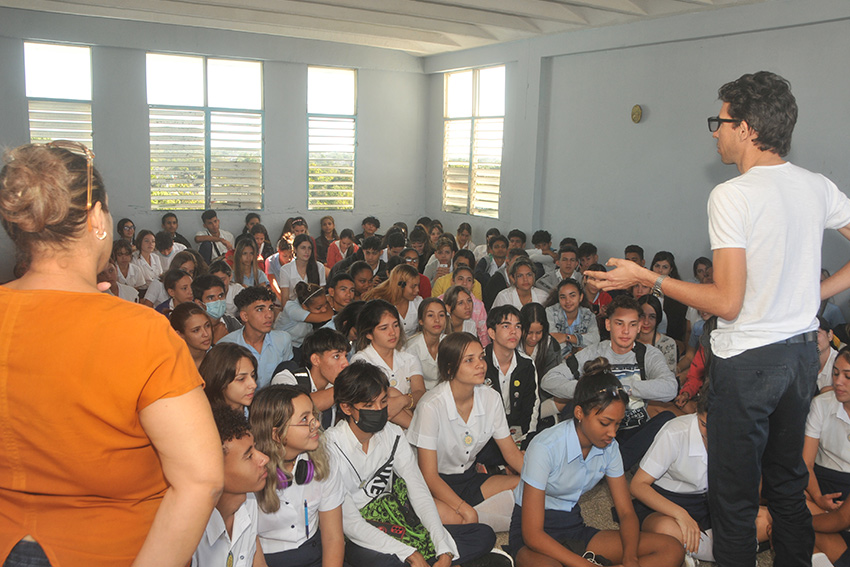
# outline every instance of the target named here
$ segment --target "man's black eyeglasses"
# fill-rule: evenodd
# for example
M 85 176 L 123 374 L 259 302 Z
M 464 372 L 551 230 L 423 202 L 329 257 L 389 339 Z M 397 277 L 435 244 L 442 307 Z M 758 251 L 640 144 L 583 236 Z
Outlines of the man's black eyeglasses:
M 726 119 L 716 116 L 714 117 L 710 117 L 707 119 L 709 132 L 713 133 L 717 131 L 722 123 L 740 123 L 740 120 L 732 119 Z

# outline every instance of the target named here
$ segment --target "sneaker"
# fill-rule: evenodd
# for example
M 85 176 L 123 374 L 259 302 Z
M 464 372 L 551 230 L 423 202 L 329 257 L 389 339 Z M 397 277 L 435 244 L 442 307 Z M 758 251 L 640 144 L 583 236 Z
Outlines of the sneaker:
M 612 565 L 612 562 L 604 557 L 593 552 L 588 550 L 581 556 L 589 562 L 595 565 L 602 567 L 607 567 Z
M 690 554 L 686 553 L 684 558 L 683 567 L 699 567 L 699 561 Z
M 490 552 L 469 562 L 464 563 L 463 567 L 513 567 L 514 565 L 512 557 L 509 554 L 502 550 L 494 547 Z

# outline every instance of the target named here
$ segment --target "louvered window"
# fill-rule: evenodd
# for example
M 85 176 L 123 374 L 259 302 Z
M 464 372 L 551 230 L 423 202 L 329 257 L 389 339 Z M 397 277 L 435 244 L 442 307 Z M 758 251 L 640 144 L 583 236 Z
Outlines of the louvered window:
M 454 212 L 497 218 L 499 212 L 500 178 L 504 125 L 505 73 L 503 66 L 447 73 L 445 77 L 445 95 L 443 157 L 443 211 Z
M 24 46 L 26 85 L 29 115 L 30 141 L 36 143 L 44 143 L 58 139 L 78 141 L 93 149 L 91 98 L 91 55 L 89 47 L 25 42 Z
M 351 69 L 340 69 L 308 67 L 308 210 L 352 210 L 354 205 L 355 162 L 356 146 L 356 71 Z
M 263 204 L 263 148 L 262 65 L 256 62 L 155 54 L 147 55 L 147 90 L 149 109 L 151 181 L 151 208 L 157 210 L 180 209 L 261 209 Z

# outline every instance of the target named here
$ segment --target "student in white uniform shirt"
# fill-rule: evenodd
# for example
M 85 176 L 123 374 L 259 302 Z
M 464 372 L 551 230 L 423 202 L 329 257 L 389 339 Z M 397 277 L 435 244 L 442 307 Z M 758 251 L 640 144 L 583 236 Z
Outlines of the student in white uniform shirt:
M 175 243 L 170 233 L 161 231 L 155 234 L 155 249 L 154 253 L 159 257 L 164 271 L 168 270 L 176 254 L 186 250 L 186 246 L 179 243 Z
M 281 266 L 279 280 L 281 302 L 285 304 L 289 299 L 295 285 L 301 281 L 323 286 L 326 284 L 326 273 L 324 265 L 316 261 L 312 238 L 306 234 L 299 234 L 293 241 L 294 260 Z
M 137 251 L 133 255 L 132 263 L 138 267 L 144 282 L 143 286 L 139 286 L 139 290 L 147 290 L 151 282 L 156 279 L 162 274 L 163 270 L 159 257 L 153 254 L 155 247 L 155 237 L 154 233 L 148 230 L 142 230 L 137 237 L 136 244 Z
M 431 560 L 436 567 L 464 564 L 489 552 L 495 542 L 495 534 L 489 527 L 478 524 L 444 526 L 418 467 L 412 449 L 405 439 L 403 430 L 387 421 L 387 412 L 389 384 L 385 375 L 375 366 L 364 362 L 356 362 L 341 372 L 334 386 L 335 399 L 342 418 L 326 435 L 334 473 L 339 476 L 345 492 L 343 510 L 345 534 L 349 541 L 346 546 L 346 562 L 356 567 L 425 567 Z M 392 498 L 388 493 L 392 493 L 413 509 L 421 524 L 404 526 L 406 530 L 416 533 L 427 530 L 429 537 L 418 539 L 399 538 L 392 535 L 397 530 L 382 531 L 375 526 L 381 499 Z
M 163 280 L 164 274 L 170 269 L 176 269 L 181 270 L 192 276 L 193 280 L 196 270 L 196 261 L 194 255 L 190 252 L 184 251 L 175 255 L 171 259 L 171 268 L 166 268 L 161 276 L 151 281 L 143 300 L 141 303 L 151 307 L 155 307 L 170 299 L 170 297 L 164 286 Z
M 314 324 L 324 324 L 332 318 L 333 312 L 328 302 L 325 288 L 314 284 L 308 284 L 304 282 L 298 282 L 290 299 L 276 319 L 273 329 L 287 332 L 292 336 L 292 345 L 300 350 L 296 353 L 296 361 L 301 361 L 300 348 L 303 342 L 314 330 Z
M 412 266 L 405 264 L 398 264 L 390 271 L 388 279 L 365 293 L 363 298 L 368 301 L 382 299 L 395 306 L 400 316 L 400 321 L 406 337 L 410 337 L 418 331 L 418 308 L 423 298 L 419 295 L 420 287 L 420 280 L 418 271 Z
M 423 397 L 408 431 L 408 441 L 418 448 L 419 465 L 433 495 L 443 524 L 484 522 L 500 532 L 507 528 L 513 502 L 510 492 L 518 483 L 518 475 L 489 475 L 477 472 L 476 457 L 492 438 L 506 463 L 517 472 L 522 469 L 523 457 L 510 434 L 501 396 L 493 389 L 484 385 L 487 364 L 483 349 L 475 336 L 468 333 L 451 333 L 440 343 L 438 357 L 440 383 Z
M 118 283 L 138 289 L 144 286 L 145 282 L 139 267 L 133 264 L 132 246 L 125 240 L 121 239 L 115 241 L 113 245 L 112 258 L 115 262 L 118 269 L 117 278 Z
M 415 355 L 420 361 L 425 386 L 428 391 L 437 385 L 438 379 L 437 357 L 439 344 L 444 336 L 447 322 L 446 306 L 439 298 L 431 297 L 423 300 L 419 307 L 419 324 L 421 331 L 409 339 L 404 348 L 405 352 Z
M 400 350 L 405 343 L 398 312 L 394 306 L 383 300 L 378 299 L 367 302 L 357 318 L 356 328 L 357 342 L 357 351 L 350 361 L 363 360 L 379 367 L 386 375 L 390 383 L 389 420 L 404 428 L 409 426 L 413 410 L 426 390 L 419 360 L 415 355 Z
M 519 310 L 527 303 L 534 302 L 544 304 L 547 298 L 547 292 L 535 287 L 535 269 L 533 263 L 527 258 L 520 257 L 511 264 L 508 273 L 512 285 L 498 293 L 491 308 L 503 305 L 512 305 Z
M 460 286 L 452 286 L 445 293 L 443 297 L 448 313 L 447 322 L 447 332 L 466 332 L 476 335 L 477 331 L 476 323 L 472 319 L 473 302 L 472 295 L 468 290 Z
M 213 409 L 213 415 L 220 434 L 224 456 L 224 484 L 223 491 L 212 513 L 199 543 L 192 557 L 192 567 L 222 566 L 237 567 L 246 567 L 262 563 L 262 550 L 258 542 L 258 508 L 256 499 L 252 493 L 262 489 L 266 482 L 268 457 L 256 448 L 247 421 L 242 412 L 220 405 Z
M 336 420 L 336 412 L 333 387 L 336 379 L 341 371 L 348 366 L 347 354 L 350 349 L 349 341 L 340 333 L 330 328 L 320 328 L 304 340 L 301 350 L 303 367 L 293 370 L 284 369 L 273 377 L 271 384 L 281 384 L 297 386 L 310 395 L 316 409 L 322 413 L 322 426 L 326 430 L 333 426 Z
M 229 265 L 223 259 L 212 263 L 209 267 L 209 274 L 213 275 L 221 279 L 225 286 L 225 291 L 226 313 L 239 319 L 238 310 L 235 305 L 234 299 L 237 294 L 245 288 L 242 285 L 232 282 L 232 271 Z
M 260 540 L 268 567 L 342 567 L 345 545 L 342 523 L 343 490 L 337 475 L 331 474 L 319 420 L 310 397 L 299 388 L 285 385 L 271 385 L 259 391 L 251 409 L 251 425 L 256 437 L 257 447 L 269 455 L 268 474 L 265 485 L 257 494 L 260 509 L 259 526 Z
M 817 379 L 817 386 L 819 393 L 823 393 L 833 389 L 832 385 L 833 367 L 837 356 L 837 352 L 832 346 L 834 335 L 831 326 L 824 317 L 818 316 L 819 327 L 817 333 L 817 344 L 819 359 L 819 371 Z

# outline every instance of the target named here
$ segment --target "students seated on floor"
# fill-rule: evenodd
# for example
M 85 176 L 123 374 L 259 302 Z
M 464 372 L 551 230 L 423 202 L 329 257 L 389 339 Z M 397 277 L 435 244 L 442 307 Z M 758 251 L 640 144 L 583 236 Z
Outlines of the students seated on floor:
M 258 530 L 266 562 L 269 567 L 342 567 L 345 548 L 342 521 L 342 505 L 344 494 L 338 475 L 332 474 L 318 417 L 309 395 L 299 388 L 285 385 L 272 385 L 259 390 L 251 409 L 250 420 L 257 447 L 269 456 L 264 487 L 256 494 L 260 510 Z
M 552 238 L 551 233 L 545 230 L 537 230 L 532 235 L 532 245 L 539 255 L 548 256 L 551 261 L 556 261 L 558 256 L 556 252 L 552 250 Z
M 175 243 L 171 234 L 165 231 L 161 231 L 155 234 L 155 249 L 154 254 L 159 257 L 164 270 L 170 269 L 172 261 L 175 255 L 187 249 L 183 244 Z
M 161 276 L 150 282 L 141 304 L 155 308 L 171 298 L 164 287 L 163 277 Z M 181 270 L 191 275 L 193 280 L 196 276 L 201 275 L 197 269 L 196 259 L 192 253 L 185 250 L 173 256 L 170 269 Z M 163 273 L 163 275 L 168 271 L 167 268 Z
M 508 274 L 511 286 L 499 292 L 492 304 L 492 308 L 504 305 L 513 305 L 518 311 L 524 305 L 530 302 L 545 303 L 547 293 L 534 286 L 536 276 L 534 264 L 525 256 L 509 263 Z
M 293 359 L 291 337 L 287 332 L 272 330 L 274 319 L 274 312 L 272 308 L 276 296 L 269 288 L 262 286 L 255 286 L 241 290 L 234 300 L 244 327 L 225 336 L 220 342 L 232 342 L 245 347 L 254 355 L 258 362 L 258 384 L 260 388 L 269 384 L 276 368 L 281 362 Z
M 279 282 L 281 303 L 285 304 L 294 292 L 295 285 L 299 282 L 309 283 L 324 286 L 326 282 L 326 275 L 324 266 L 315 259 L 314 249 L 311 237 L 306 234 L 300 234 L 293 240 L 294 260 L 281 266 Z
M 632 504 L 616 437 L 618 427 L 626 414 L 629 398 L 619 380 L 611 373 L 606 361 L 596 359 L 587 366 L 574 391 L 576 403 L 572 418 L 539 433 L 527 448 L 519 486 L 515 490 L 516 503 L 510 525 L 509 546 L 518 567 L 556 567 L 582 564 L 582 557 L 597 564 L 608 564 L 602 558 L 614 564 L 677 567 L 681 565 L 684 557 L 682 545 L 671 536 L 649 533 L 641 534 Z M 619 519 L 619 531 L 611 530 L 601 531 L 584 523 L 578 502 L 582 495 L 593 488 L 604 475 L 607 481 Z
M 419 359 L 426 391 L 432 389 L 438 382 L 437 358 L 439 343 L 445 335 L 447 323 L 447 308 L 441 299 L 431 297 L 423 300 L 418 309 L 419 328 L 420 332 L 409 338 L 404 348 L 405 352 L 415 355 Z
M 261 489 L 266 483 L 268 457 L 257 448 L 245 415 L 238 411 L 224 406 L 213 407 L 213 416 L 219 431 L 224 458 L 224 481 L 223 490 L 208 522 L 197 548 L 192 557 L 191 567 L 204 567 L 214 565 L 230 565 L 237 566 L 262 564 L 262 549 L 258 541 L 258 510 L 257 501 L 253 493 Z
M 547 292 L 556 287 L 560 281 L 570 278 L 581 281 L 581 274 L 577 269 L 578 265 L 577 248 L 570 246 L 564 246 L 558 249 L 556 263 L 557 269 L 547 274 L 540 278 L 535 282 L 535 286 Z
M 501 234 L 498 228 L 492 227 L 487 230 L 485 234 L 485 243 L 477 246 L 473 251 L 476 265 L 490 253 L 490 242 L 492 238 Z
M 444 236 L 437 241 L 434 248 L 434 253 L 432 257 L 425 266 L 423 273 L 432 283 L 432 289 L 437 279 L 442 277 L 451 273 L 453 269 L 453 257 L 456 250 L 454 242 L 449 237 Z
M 381 299 L 393 305 L 399 313 L 403 331 L 406 337 L 410 337 L 418 331 L 418 308 L 423 299 L 419 294 L 419 272 L 414 268 L 406 264 L 399 264 L 392 269 L 387 280 L 368 291 L 363 298 L 368 301 L 376 299 Z
M 351 346 L 348 341 L 341 333 L 329 328 L 322 328 L 309 335 L 304 341 L 301 349 L 303 366 L 299 368 L 285 369 L 275 374 L 271 383 L 297 386 L 310 395 L 316 410 L 321 413 L 322 427 L 326 430 L 336 422 L 336 408 L 334 404 L 333 386 L 338 375 L 349 364 L 347 356 Z
M 340 272 L 347 271 L 353 274 L 350 269 L 356 263 L 362 261 L 366 263 L 371 270 L 373 278 L 379 283 L 387 278 L 386 268 L 386 264 L 381 258 L 383 247 L 381 238 L 373 236 L 367 239 L 362 243 L 358 252 L 336 263 L 330 273 L 333 276 Z
M 476 336 L 477 330 L 475 322 L 472 318 L 473 306 L 472 294 L 465 288 L 461 286 L 453 286 L 446 291 L 443 298 L 447 311 L 447 332 L 468 332 Z
M 138 303 L 139 292 L 134 288 L 128 285 L 121 284 L 118 280 L 119 270 L 114 260 L 110 258 L 104 270 L 97 274 L 97 283 L 107 282 L 111 286 L 103 292 L 112 295 L 133 303 Z
M 482 287 L 486 285 L 490 278 L 500 270 L 504 270 L 507 268 L 506 263 L 508 252 L 508 238 L 502 235 L 496 234 L 488 240 L 487 247 L 487 255 L 479 260 L 476 265 L 474 271 L 476 280 L 479 281 Z
M 192 302 L 185 302 L 174 308 L 169 317 L 171 326 L 186 343 L 197 368 L 199 367 L 212 344 L 213 335 L 211 322 L 205 310 Z
M 172 269 L 165 272 L 161 277 L 162 284 L 169 298 L 155 307 L 156 311 L 168 315 L 177 305 L 194 301 L 191 287 L 192 279 L 191 275 L 179 269 Z
M 212 343 L 216 344 L 226 335 L 241 328 L 243 324 L 237 319 L 226 312 L 226 295 L 224 282 L 218 277 L 207 274 L 192 280 L 192 291 L 195 303 L 204 309 L 210 320 L 212 327 Z
M 178 232 L 178 219 L 175 213 L 169 212 L 163 215 L 161 219 L 161 229 L 170 234 L 174 242 L 182 245 L 187 249 L 193 248 L 192 247 L 191 243 L 182 235 Z
M 381 258 L 384 262 L 389 262 L 393 257 L 398 256 L 405 247 L 406 243 L 406 238 L 400 227 L 392 226 L 387 232 L 383 240 L 383 247 L 384 247 Z
M 410 232 L 408 239 L 410 247 L 417 251 L 419 255 L 418 270 L 422 273 L 426 264 L 430 259 L 433 253 L 433 252 L 426 229 L 418 225 Z
M 144 284 L 138 287 L 139 291 L 146 290 L 150 284 L 162 274 L 163 270 L 159 257 L 153 254 L 155 247 L 155 237 L 154 233 L 148 230 L 141 230 L 136 239 L 136 251 L 133 255 L 133 264 L 137 266 L 144 280 Z
M 522 258 L 529 259 L 526 250 L 515 248 L 508 251 L 506 260 L 502 268 L 492 275 L 483 286 L 482 292 L 483 298 L 483 302 L 487 311 L 492 308 L 496 298 L 502 291 L 508 288 L 511 282 L 508 272 L 511 266 L 517 259 Z
M 328 303 L 335 315 L 344 309 L 354 298 L 355 292 L 354 281 L 350 274 L 344 273 L 340 273 L 330 279 L 327 285 L 327 295 Z
M 118 269 L 117 276 L 118 283 L 126 285 L 138 290 L 146 284 L 139 267 L 132 262 L 133 257 L 131 245 L 123 239 L 114 241 L 111 259 L 115 262 Z
M 268 278 L 261 267 L 263 265 L 262 260 L 258 259 L 259 255 L 257 245 L 253 238 L 247 237 L 240 240 L 236 245 L 233 257 L 233 281 L 245 287 L 249 287 L 257 285 L 269 286 L 269 282 Z
M 610 362 L 613 373 L 629 391 L 630 398 L 625 418 L 617 434 L 624 464 L 628 470 L 638 463 L 662 425 L 674 416 L 671 412 L 665 411 L 650 419 L 646 406 L 647 400 L 670 401 L 677 395 L 678 385 L 674 375 L 667 366 L 664 356 L 657 348 L 636 342 L 639 326 L 640 307 L 634 299 L 624 294 L 615 298 L 610 305 L 606 326 L 610 333 L 611 339 L 589 346 L 548 372 L 540 385 L 545 391 L 559 398 L 572 399 L 575 392 L 579 370 L 587 360 L 603 357 Z
M 489 527 L 476 523 L 460 526 L 444 526 L 417 464 L 412 450 L 400 428 L 387 422 L 388 384 L 386 377 L 374 366 L 364 362 L 357 362 L 345 369 L 338 378 L 334 390 L 336 402 L 343 418 L 326 435 L 334 473 L 340 476 L 345 493 L 343 508 L 345 534 L 349 541 L 346 546 L 346 562 L 355 567 L 401 567 L 407 564 L 422 567 L 429 561 L 440 567 L 467 563 L 489 552 L 495 542 L 495 535 Z
M 575 351 L 599 343 L 600 339 L 599 330 L 596 318 L 592 311 L 585 304 L 585 297 L 581 286 L 577 280 L 570 278 L 560 281 L 552 290 L 544 304 L 551 334 L 561 346 L 561 355 L 566 356 Z
M 220 221 L 215 210 L 208 210 L 201 214 L 204 229 L 197 232 L 194 237 L 194 241 L 198 244 L 198 250 L 204 259 L 208 264 L 222 256 L 229 250 L 233 249 L 235 241 L 232 233 L 220 228 Z
M 546 373 L 562 361 L 560 343 L 551 335 L 549 323 L 546 313 L 546 309 L 538 303 L 529 303 L 520 310 L 520 323 L 522 334 L 519 348 L 530 358 L 534 361 L 538 385 Z
M 380 368 L 386 375 L 390 385 L 389 414 L 390 421 L 405 428 L 409 426 L 414 409 L 425 392 L 425 387 L 420 364 L 416 356 L 401 350 L 405 343 L 405 338 L 401 327 L 399 313 L 393 305 L 380 299 L 367 302 L 358 316 L 356 325 L 357 349 L 350 362 L 363 360 Z
M 248 349 L 234 343 L 222 343 L 211 348 L 198 370 L 205 382 L 204 391 L 210 404 L 213 408 L 222 405 L 241 412 L 247 419 L 257 386 L 257 361 Z
M 513 501 L 510 491 L 517 485 L 517 474 L 489 474 L 478 471 L 476 463 L 482 450 L 493 439 L 504 462 L 515 471 L 521 470 L 523 457 L 511 435 L 502 400 L 497 391 L 485 385 L 487 365 L 486 354 L 473 334 L 466 333 L 451 333 L 440 343 L 438 357 L 440 383 L 426 394 L 417 410 L 407 435 L 410 443 L 418 448 L 419 466 L 437 505 L 443 524 L 475 523 L 480 521 L 499 531 L 506 531 Z
M 487 316 L 486 310 L 483 301 L 474 295 L 474 286 L 480 285 L 474 278 L 472 270 L 464 264 L 467 258 L 459 257 L 456 260 L 457 264 L 452 275 L 452 286 L 461 286 L 471 293 L 472 305 L 472 321 L 475 323 L 476 333 L 483 347 L 490 343 L 490 339 L 487 330 L 486 322 Z M 441 294 L 438 298 L 443 299 L 445 294 Z
M 231 281 L 232 275 L 232 270 L 228 264 L 223 260 L 219 260 L 210 264 L 208 273 L 219 278 L 225 284 L 225 294 L 226 311 L 229 315 L 239 318 L 237 306 L 236 308 L 235 299 L 236 295 L 245 288 L 241 285 Z

